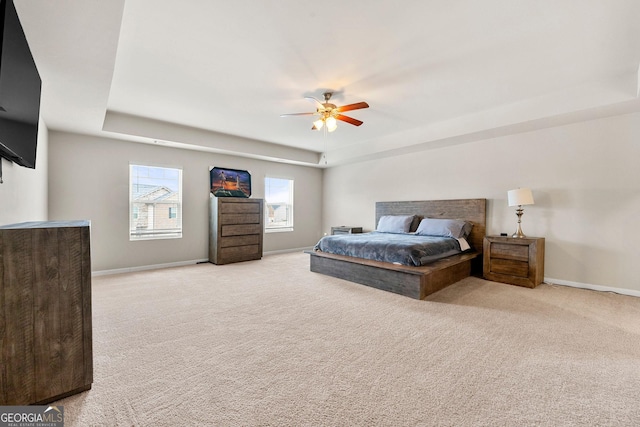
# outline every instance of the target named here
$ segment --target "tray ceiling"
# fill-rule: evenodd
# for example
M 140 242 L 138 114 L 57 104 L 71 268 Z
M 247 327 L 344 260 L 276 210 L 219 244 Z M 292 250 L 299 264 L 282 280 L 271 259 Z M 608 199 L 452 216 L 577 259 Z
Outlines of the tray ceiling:
M 188 0 L 183 2 L 148 0 L 85 1 L 14 0 L 43 80 L 42 115 L 49 129 L 110 136 L 123 139 L 311 165 L 325 166 L 320 153 L 326 152 L 326 166 L 485 139 L 518 132 L 640 110 L 637 96 L 640 55 L 640 2 L 634 0 L 596 1 L 574 0 L 555 2 L 494 0 L 437 2 L 425 1 L 396 2 L 280 0 L 276 2 Z M 312 132 L 310 117 L 279 118 L 280 114 L 314 110 L 303 96 L 321 97 L 325 90 L 335 91 L 332 101 L 338 104 L 366 101 L 371 107 L 350 114 L 365 123 L 359 128 L 340 122 L 335 133 Z

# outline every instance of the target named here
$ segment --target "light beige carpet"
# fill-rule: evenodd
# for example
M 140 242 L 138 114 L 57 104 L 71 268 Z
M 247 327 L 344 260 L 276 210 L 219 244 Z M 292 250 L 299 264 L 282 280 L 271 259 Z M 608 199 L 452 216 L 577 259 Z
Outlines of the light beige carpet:
M 470 277 L 420 301 L 309 272 L 308 254 L 298 253 L 268 256 L 262 260 L 222 266 L 209 264 L 93 278 L 93 308 L 95 381 L 92 390 L 57 402 L 65 406 L 66 426 L 559 426 L 640 426 L 640 298 L 548 285 L 531 290 Z

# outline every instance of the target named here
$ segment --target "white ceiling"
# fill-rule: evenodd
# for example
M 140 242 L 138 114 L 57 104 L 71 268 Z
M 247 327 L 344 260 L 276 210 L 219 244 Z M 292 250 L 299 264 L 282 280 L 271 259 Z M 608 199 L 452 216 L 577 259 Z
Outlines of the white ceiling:
M 415 151 L 594 118 L 640 110 L 637 94 L 640 57 L 640 0 L 452 0 L 448 1 L 328 0 L 322 2 L 303 0 L 185 0 L 180 2 L 164 0 L 14 0 L 43 81 L 42 116 L 50 129 L 102 135 L 150 143 L 157 141 L 164 144 L 304 164 L 325 166 L 318 153 L 326 152 L 328 165 Z M 332 101 L 338 105 L 366 101 L 371 108 L 346 113 L 365 122 L 359 128 L 342 122 L 331 135 L 311 130 L 312 117 L 279 117 L 283 113 L 315 111 L 304 95 L 320 98 L 325 90 L 335 91 Z

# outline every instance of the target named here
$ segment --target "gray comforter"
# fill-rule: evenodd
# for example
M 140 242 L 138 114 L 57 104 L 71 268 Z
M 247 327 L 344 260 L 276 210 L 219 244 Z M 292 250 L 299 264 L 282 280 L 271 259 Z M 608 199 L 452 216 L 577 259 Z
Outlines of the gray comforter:
M 457 239 L 446 237 L 420 236 L 411 234 L 400 234 L 373 232 L 367 233 L 324 236 L 316 245 L 314 250 L 330 253 L 412 266 L 420 266 L 437 259 L 456 254 L 461 252 L 460 245 Z

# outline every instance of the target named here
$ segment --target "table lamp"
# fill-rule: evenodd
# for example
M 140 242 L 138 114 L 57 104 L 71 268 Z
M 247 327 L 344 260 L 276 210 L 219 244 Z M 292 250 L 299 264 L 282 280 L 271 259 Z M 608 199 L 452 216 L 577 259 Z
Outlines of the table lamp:
M 530 189 L 526 188 L 522 188 L 508 191 L 508 206 L 519 206 L 516 210 L 516 214 L 518 218 L 517 224 L 517 228 L 516 232 L 511 237 L 518 238 L 524 238 L 526 237 L 522 231 L 521 226 L 521 218 L 523 214 L 522 205 L 533 205 L 534 201 L 532 193 Z

